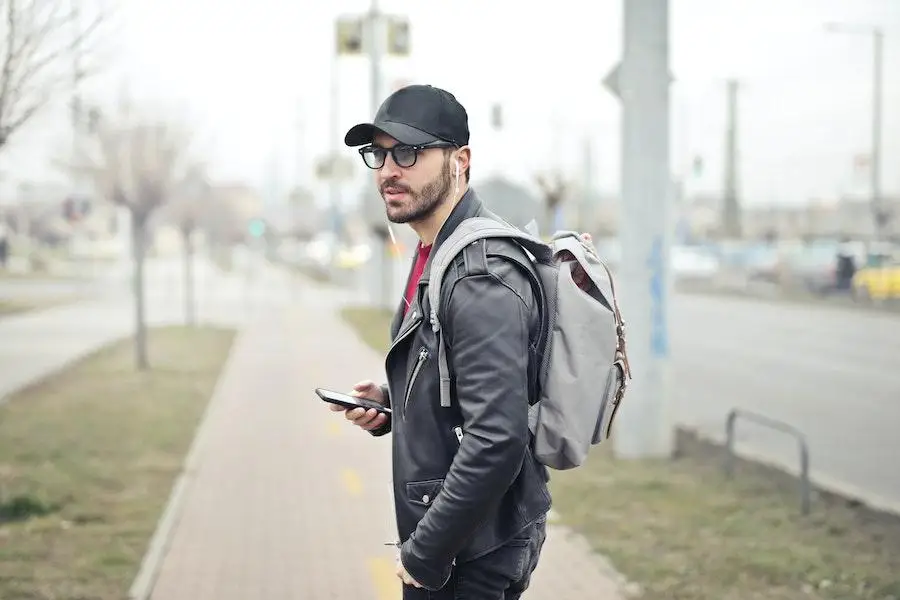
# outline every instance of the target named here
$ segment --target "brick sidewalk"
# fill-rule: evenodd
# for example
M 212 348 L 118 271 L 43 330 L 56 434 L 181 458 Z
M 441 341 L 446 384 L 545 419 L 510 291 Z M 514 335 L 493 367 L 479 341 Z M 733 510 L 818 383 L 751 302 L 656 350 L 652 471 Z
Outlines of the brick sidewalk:
M 390 437 L 373 438 L 349 426 L 341 415 L 330 412 L 312 392 L 316 386 L 345 389 L 362 377 L 381 379 L 384 363 L 329 311 L 294 311 L 273 312 L 240 335 L 211 405 L 188 465 L 183 494 L 163 521 L 175 522 L 172 536 L 157 536 L 166 550 L 157 573 L 149 554 L 140 579 L 155 581 L 151 600 L 308 600 L 331 599 L 387 600 L 400 598 L 400 585 L 394 574 L 395 549 L 383 545 L 395 538 L 390 482 Z M 553 527 L 528 598 L 532 600 L 619 599 L 612 582 L 582 544 Z M 141 584 L 135 583 L 132 597 L 147 600 Z

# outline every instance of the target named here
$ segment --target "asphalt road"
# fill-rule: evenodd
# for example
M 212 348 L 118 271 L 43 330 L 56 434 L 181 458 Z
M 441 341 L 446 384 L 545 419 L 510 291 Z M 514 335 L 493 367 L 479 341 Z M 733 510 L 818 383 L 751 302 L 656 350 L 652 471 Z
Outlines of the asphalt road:
M 678 295 L 673 299 L 671 325 L 672 353 L 672 397 L 677 421 L 715 439 L 723 439 L 727 411 L 741 407 L 783 421 L 801 430 L 808 438 L 813 478 L 827 487 L 862 498 L 872 504 L 900 512 L 900 319 L 897 315 L 716 296 Z M 796 471 L 799 461 L 796 441 L 781 434 L 738 421 L 738 450 Z
M 133 304 L 128 285 L 127 272 L 102 282 L 94 282 L 98 292 L 85 301 L 0 319 L 0 404 L 10 394 L 45 374 L 58 370 L 70 362 L 108 343 L 132 334 L 134 329 Z M 228 325 L 239 325 L 255 318 L 268 307 L 288 304 L 299 293 L 286 277 L 270 269 L 264 269 L 253 279 L 219 273 L 208 264 L 198 260 L 196 305 L 197 315 L 201 322 Z M 184 323 L 183 282 L 180 264 L 177 260 L 152 260 L 147 264 L 147 321 L 150 326 Z M 41 282 L 29 284 L 50 294 L 54 288 L 52 283 Z
M 52 300 L 58 298 L 70 298 L 91 295 L 96 284 L 93 280 L 77 280 L 53 279 L 5 278 L 0 274 L 0 299 L 15 300 Z

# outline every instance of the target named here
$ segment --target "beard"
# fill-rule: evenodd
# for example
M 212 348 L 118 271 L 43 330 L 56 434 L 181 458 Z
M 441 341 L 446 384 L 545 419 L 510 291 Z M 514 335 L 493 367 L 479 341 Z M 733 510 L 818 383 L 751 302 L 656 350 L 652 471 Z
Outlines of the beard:
M 379 191 L 385 203 L 386 216 L 390 222 L 402 224 L 421 221 L 430 217 L 449 197 L 453 179 L 449 163 L 449 156 L 444 161 L 440 174 L 419 190 L 414 190 L 396 181 L 388 181 L 383 183 Z M 393 205 L 386 200 L 384 192 L 385 187 L 401 188 L 406 194 L 406 201 L 400 205 Z

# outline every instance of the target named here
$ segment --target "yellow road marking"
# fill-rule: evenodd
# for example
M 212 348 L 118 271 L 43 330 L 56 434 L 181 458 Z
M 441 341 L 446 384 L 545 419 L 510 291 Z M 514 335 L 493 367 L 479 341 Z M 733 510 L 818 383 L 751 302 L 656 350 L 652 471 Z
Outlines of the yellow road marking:
M 357 472 L 351 469 L 344 469 L 341 474 L 342 483 L 347 491 L 352 495 L 357 496 L 361 495 L 363 486 L 362 487 L 362 482 Z
M 402 588 L 400 580 L 396 575 L 396 570 L 395 563 L 388 558 L 380 557 L 368 559 L 369 572 L 375 588 L 377 600 L 400 600 L 402 593 Z

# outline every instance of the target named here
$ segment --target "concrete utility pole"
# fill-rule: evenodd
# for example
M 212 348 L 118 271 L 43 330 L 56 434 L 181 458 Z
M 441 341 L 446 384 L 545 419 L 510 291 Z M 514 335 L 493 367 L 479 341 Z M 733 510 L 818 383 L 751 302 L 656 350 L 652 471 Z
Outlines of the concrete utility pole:
M 368 25 L 367 48 L 370 70 L 370 116 L 374 117 L 382 101 L 382 64 L 383 44 L 385 36 L 383 15 L 379 11 L 378 0 L 371 0 L 367 21 Z M 379 262 L 380 274 L 380 304 L 386 308 L 394 308 L 393 277 L 393 262 L 391 258 L 391 236 L 384 236 L 382 240 L 382 249 Z M 381 202 L 380 194 L 370 190 L 372 197 L 372 202 Z M 389 230 L 391 224 L 385 224 Z
M 671 184 L 669 138 L 670 83 L 668 30 L 669 26 L 668 0 L 623 0 L 624 24 L 624 50 L 621 62 L 603 82 L 622 102 L 621 240 L 623 249 L 620 279 L 620 303 L 627 326 L 627 341 L 633 376 L 615 424 L 613 441 L 616 454 L 623 458 L 670 457 L 673 449 L 674 431 L 670 412 L 669 379 L 668 300 L 671 288 L 669 253 L 672 231 L 670 209 Z
M 741 213 L 738 189 L 738 138 L 737 134 L 738 110 L 738 98 L 741 84 L 735 79 L 728 79 L 727 84 L 727 119 L 725 148 L 726 152 L 725 163 L 722 215 L 722 221 L 724 236 L 733 239 L 741 238 Z

